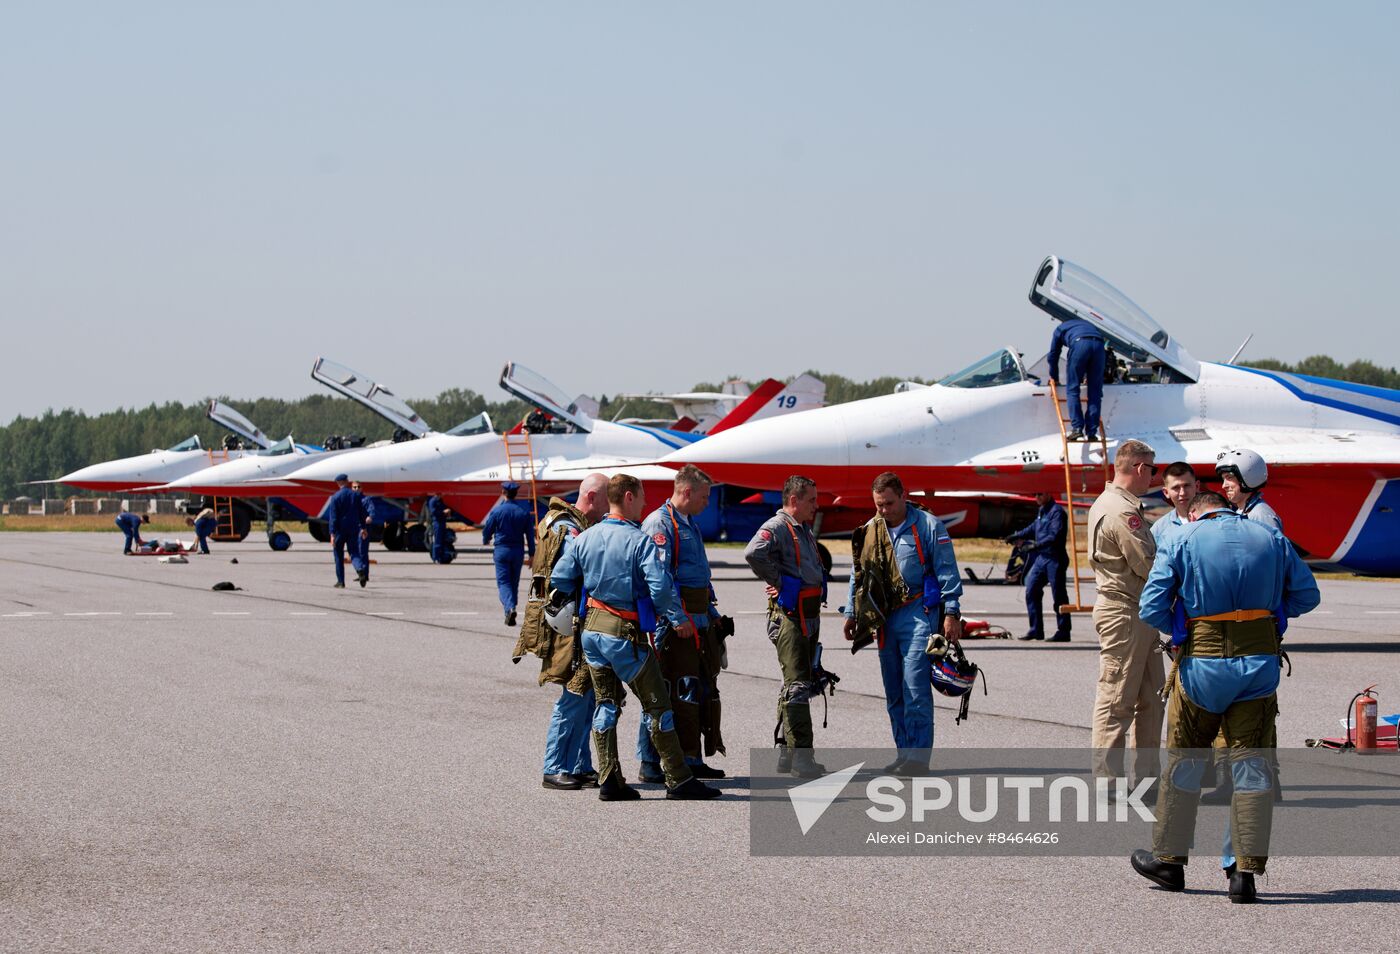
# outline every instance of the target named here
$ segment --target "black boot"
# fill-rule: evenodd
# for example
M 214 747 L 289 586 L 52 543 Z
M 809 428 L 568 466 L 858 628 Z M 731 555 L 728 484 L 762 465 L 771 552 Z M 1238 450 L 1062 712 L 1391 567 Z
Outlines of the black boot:
M 581 782 L 572 775 L 565 773 L 543 776 L 543 787 L 548 789 L 563 790 L 579 790 L 582 786 Z
M 666 799 L 687 800 L 703 800 L 716 798 L 721 795 L 721 791 L 705 784 L 693 776 L 684 782 L 668 790 L 666 794 Z
M 599 799 L 603 801 L 628 801 L 641 799 L 641 795 L 637 790 L 627 785 L 621 775 L 620 771 L 614 771 L 601 784 L 599 788 Z
M 778 757 L 776 770 L 778 774 L 787 774 L 790 772 L 792 763 L 792 749 L 783 744 L 778 750 Z
M 1252 904 L 1257 902 L 1257 895 L 1253 872 L 1239 872 L 1234 864 L 1225 869 L 1229 879 L 1229 900 L 1235 904 Z
M 516 625 L 517 619 L 516 610 L 510 610 L 505 613 L 504 618 L 505 625 L 513 627 Z
M 357 579 L 361 588 L 363 588 L 367 585 L 368 577 L 367 570 L 359 570 L 357 573 Z
M 819 778 L 827 774 L 827 769 L 822 764 L 815 761 L 813 755 L 813 750 L 809 748 L 794 749 L 790 774 L 798 778 L 811 779 Z
M 1161 862 L 1148 850 L 1139 849 L 1132 852 L 1131 863 L 1134 869 L 1145 878 L 1168 890 L 1175 891 L 1184 891 L 1184 865 Z
M 640 763 L 638 777 L 640 781 L 646 783 L 665 783 L 666 779 L 659 763 L 657 762 L 644 761 Z
M 599 781 L 597 771 L 590 771 L 583 773 L 572 773 L 574 778 L 580 782 L 581 787 L 586 787 L 595 788 L 599 787 Z
M 1039 634 L 1029 632 L 1016 638 L 1021 641 L 1038 641 L 1044 639 L 1043 633 Z
M 693 777 L 703 779 L 721 779 L 726 778 L 726 774 L 724 770 L 701 763 L 701 764 L 690 766 Z

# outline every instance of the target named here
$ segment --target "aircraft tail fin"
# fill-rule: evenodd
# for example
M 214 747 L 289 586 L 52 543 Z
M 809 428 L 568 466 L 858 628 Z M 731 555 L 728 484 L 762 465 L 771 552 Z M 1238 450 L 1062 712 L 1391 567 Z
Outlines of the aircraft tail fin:
M 709 429 L 706 433 L 712 435 L 750 421 L 817 408 L 824 405 L 826 386 L 821 380 L 809 374 L 803 374 L 785 386 L 771 377 L 765 381 L 718 423 Z

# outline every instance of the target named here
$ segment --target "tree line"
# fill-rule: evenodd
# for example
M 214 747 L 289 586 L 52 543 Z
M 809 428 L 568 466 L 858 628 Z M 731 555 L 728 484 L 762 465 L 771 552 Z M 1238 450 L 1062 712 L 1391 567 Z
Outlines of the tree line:
M 0 429 L 0 497 L 70 495 L 74 488 L 28 486 L 31 481 L 53 479 L 90 464 L 145 453 L 154 449 L 170 447 L 191 436 L 198 436 L 206 447 L 219 447 L 226 433 L 205 417 L 206 402 L 187 404 L 171 403 L 92 414 L 74 410 L 50 411 L 35 417 L 20 416 Z M 300 443 L 320 444 L 330 435 L 358 435 L 370 441 L 391 438 L 392 426 L 371 411 L 347 399 L 325 395 L 312 395 L 298 399 L 260 398 L 253 400 L 218 399 L 242 412 L 274 441 L 291 434 Z M 469 389 L 450 389 L 434 397 L 409 402 L 432 427 L 445 430 L 485 411 L 501 431 L 510 428 L 531 409 L 518 400 L 492 401 Z M 1292 365 L 1270 359 L 1250 363 L 1256 368 L 1313 375 L 1400 390 L 1400 372 L 1362 360 L 1345 365 L 1321 354 Z M 827 403 L 837 404 L 890 393 L 902 379 L 928 383 L 926 379 L 885 376 L 866 381 L 810 371 L 827 384 Z M 619 411 L 630 417 L 663 418 L 671 415 L 670 405 L 641 401 L 621 402 L 603 395 L 599 416 L 608 420 Z M 693 390 L 719 390 L 716 384 L 700 383 Z

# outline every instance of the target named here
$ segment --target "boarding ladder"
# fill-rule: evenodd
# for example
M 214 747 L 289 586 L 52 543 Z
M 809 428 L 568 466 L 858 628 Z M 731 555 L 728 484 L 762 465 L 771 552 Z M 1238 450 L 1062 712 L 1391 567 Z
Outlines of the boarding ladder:
M 529 430 L 523 424 L 503 435 L 507 464 L 507 478 L 521 484 L 523 489 L 528 488 L 532 523 L 538 536 L 538 495 L 536 481 L 536 467 Z
M 239 542 L 234 516 L 233 498 L 226 496 L 213 498 L 213 508 L 215 512 L 216 528 L 210 539 L 219 542 Z M 211 467 L 228 461 L 231 456 L 227 448 L 211 449 L 208 452 Z
M 1065 502 L 1069 516 L 1068 531 L 1074 601 L 1057 609 L 1063 613 L 1091 612 L 1094 604 L 1085 602 L 1082 591 L 1083 584 L 1094 582 L 1095 578 L 1089 566 L 1088 551 L 1089 540 L 1088 513 L 1098 495 L 1098 491 L 1090 491 L 1090 480 L 1095 471 L 1101 470 L 1105 485 L 1112 480 L 1113 469 L 1108 457 L 1106 429 L 1101 419 L 1098 435 L 1094 440 L 1072 442 L 1077 446 L 1083 443 L 1098 443 L 1101 456 L 1101 463 L 1071 461 L 1066 397 L 1061 395 L 1054 380 L 1050 382 L 1049 395 L 1055 407 L 1062 444 L 1062 456 L 1065 484 Z

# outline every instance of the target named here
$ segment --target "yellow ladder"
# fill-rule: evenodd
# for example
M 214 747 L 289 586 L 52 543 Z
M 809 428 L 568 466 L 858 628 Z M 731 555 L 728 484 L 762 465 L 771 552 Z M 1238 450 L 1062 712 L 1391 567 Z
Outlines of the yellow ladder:
M 530 432 L 522 425 L 518 432 L 509 432 L 503 435 L 507 464 L 507 474 L 509 479 L 519 482 L 523 487 L 527 486 L 533 525 L 538 536 L 538 521 L 536 471 Z M 518 477 L 516 470 L 517 464 L 519 468 Z
M 1052 379 L 1048 393 L 1055 407 L 1062 443 L 1062 455 L 1065 483 L 1065 502 L 1069 513 L 1068 530 L 1073 588 L 1073 602 L 1057 609 L 1063 613 L 1091 612 L 1094 606 L 1085 602 L 1082 592 L 1082 584 L 1094 582 L 1095 578 L 1091 570 L 1086 577 L 1084 573 L 1088 566 L 1088 513 L 1099 493 L 1089 490 L 1089 477 L 1101 467 L 1105 484 L 1112 479 L 1113 467 L 1108 458 L 1106 428 L 1101 420 L 1096 440 L 1102 455 L 1102 463 L 1073 463 L 1070 458 L 1069 424 L 1066 412 L 1066 399 L 1060 396 L 1056 383 Z

